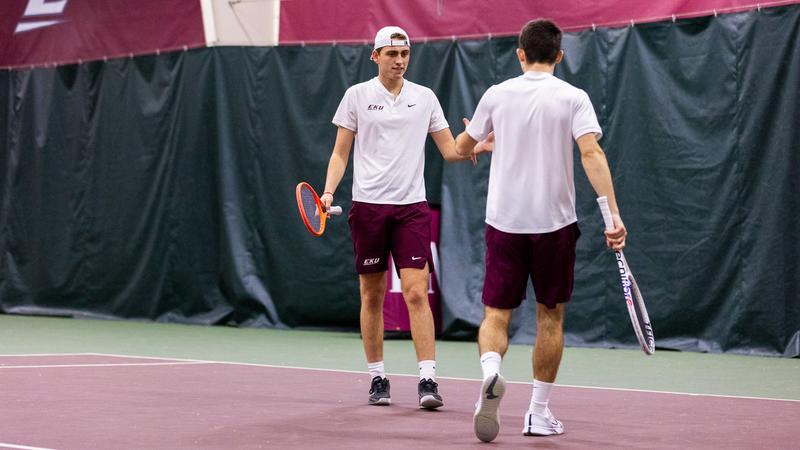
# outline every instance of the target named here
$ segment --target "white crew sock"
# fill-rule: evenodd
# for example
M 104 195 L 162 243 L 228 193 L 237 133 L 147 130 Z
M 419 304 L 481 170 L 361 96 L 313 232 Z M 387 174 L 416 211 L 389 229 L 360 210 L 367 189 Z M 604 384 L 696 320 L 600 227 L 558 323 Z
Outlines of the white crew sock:
M 383 361 L 372 363 L 368 363 L 369 372 L 371 376 L 371 380 L 377 377 L 386 378 L 385 374 L 384 363 Z
M 550 394 L 554 383 L 550 383 L 544 382 L 534 379 L 533 386 L 533 392 L 531 402 L 528 411 L 539 415 L 546 415 Z
M 483 373 L 483 379 L 485 380 L 499 373 L 502 360 L 502 356 L 496 352 L 486 352 L 481 355 L 481 366 Z
M 435 382 L 435 360 L 424 360 L 419 362 L 420 380 L 426 379 L 430 379 Z

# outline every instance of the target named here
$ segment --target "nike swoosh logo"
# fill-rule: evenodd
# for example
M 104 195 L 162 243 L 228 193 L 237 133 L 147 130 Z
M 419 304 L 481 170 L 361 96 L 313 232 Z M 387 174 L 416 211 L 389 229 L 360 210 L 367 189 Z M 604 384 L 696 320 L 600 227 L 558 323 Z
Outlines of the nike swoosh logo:
M 411 104 L 406 106 L 410 107 L 408 108 L 416 106 L 416 104 Z
M 494 394 L 493 390 L 498 378 L 499 374 L 496 374 L 494 378 L 489 386 L 486 391 L 486 398 L 489 399 L 493 399 L 498 398 L 498 396 Z
M 412 257 L 412 260 L 418 260 L 422 258 L 423 257 Z

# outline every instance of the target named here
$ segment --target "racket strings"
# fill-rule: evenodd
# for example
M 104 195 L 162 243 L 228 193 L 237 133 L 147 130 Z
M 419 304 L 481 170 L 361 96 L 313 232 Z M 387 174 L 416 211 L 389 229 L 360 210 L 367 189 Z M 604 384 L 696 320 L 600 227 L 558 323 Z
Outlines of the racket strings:
M 320 231 L 322 224 L 322 220 L 319 209 L 317 205 L 314 193 L 310 191 L 307 187 L 303 186 L 301 190 L 301 199 L 303 208 L 303 212 L 308 221 L 309 225 L 316 231 Z

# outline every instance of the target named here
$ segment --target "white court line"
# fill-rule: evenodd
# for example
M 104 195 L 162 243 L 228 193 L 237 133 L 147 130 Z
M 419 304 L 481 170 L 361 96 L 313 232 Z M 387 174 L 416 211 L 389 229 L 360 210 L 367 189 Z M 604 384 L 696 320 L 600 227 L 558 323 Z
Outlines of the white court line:
M 99 353 L 77 353 L 71 355 L 81 355 L 102 356 L 122 358 L 147 359 L 174 361 L 189 363 L 203 364 L 219 364 L 274 368 L 330 372 L 360 374 L 364 375 L 367 372 L 361 371 L 336 369 L 314 368 L 291 366 L 275 365 L 222 361 L 214 361 L 191 359 L 136 356 Z M 680 392 L 635 389 L 568 385 L 556 384 L 560 387 L 583 389 L 612 390 L 612 391 L 635 392 L 702 397 L 729 398 L 737 399 L 764 400 L 794 402 L 800 402 L 800 400 L 775 398 L 742 396 L 738 396 L 714 394 L 704 394 Z M 470 378 L 448 377 L 439 376 L 436 378 L 463 381 L 479 381 L 481 380 Z M 418 375 L 388 373 L 386 375 L 408 377 L 418 377 Z M 525 385 L 532 385 L 532 382 L 524 382 L 506 381 L 506 383 Z M 146 365 L 144 364 L 129 364 L 134 366 L 139 365 Z M 41 355 L 24 355 L 27 356 L 43 356 Z M 19 355 L 4 355 L 7 356 L 21 356 Z M 124 365 L 122 364 L 112 364 L 112 366 L 117 365 Z M 77 367 L 75 366 L 65 366 L 68 367 Z
M 583 389 L 611 390 L 616 391 L 679 395 L 702 397 L 711 397 L 741 399 L 764 400 L 796 402 L 800 402 L 800 400 L 792 399 L 769 398 L 763 397 L 738 396 L 714 394 L 704 394 L 680 392 L 663 391 L 635 389 L 585 386 L 556 384 L 560 387 Z M 130 358 L 157 359 L 165 359 L 179 361 L 212 363 L 216 364 L 237 365 L 275 368 L 319 371 L 360 374 L 367 374 L 363 371 L 301 367 L 293 366 L 271 365 L 263 364 L 220 361 L 212 361 L 189 359 L 181 359 L 150 357 L 118 355 L 110 354 L 95 353 L 91 355 Z M 437 378 L 461 381 L 479 381 L 481 380 L 469 378 L 447 377 L 437 376 Z M 532 382 L 524 382 L 506 381 L 506 383 L 525 385 L 532 385 Z M 387 375 L 409 377 L 418 377 L 418 375 L 400 374 L 391 374 L 387 373 Z
M 38 354 L 4 354 L 0 355 L 0 357 L 27 357 L 48 356 L 76 356 L 95 355 L 99 355 L 96 353 L 42 353 Z
M 581 389 L 587 389 L 608 390 L 632 392 L 679 395 L 701 397 L 710 397 L 725 398 L 740 399 L 763 400 L 794 402 L 800 402 L 800 400 L 794 399 L 771 398 L 763 397 L 740 396 L 715 394 L 704 394 L 680 392 L 662 391 L 639 389 L 616 388 L 570 385 L 559 385 L 557 386 Z
M 0 448 L 20 449 L 23 450 L 55 450 L 53 449 L 52 449 L 37 447 L 26 446 L 10 444 L 0 443 Z
M 159 366 L 182 365 L 214 364 L 214 362 L 198 361 L 175 361 L 177 362 L 165 363 L 130 363 L 108 364 L 83 364 L 61 365 L 43 365 L 21 366 L 10 366 L 0 365 L 0 370 L 7 369 L 19 369 L 42 368 L 58 368 L 81 367 L 111 367 L 134 366 Z

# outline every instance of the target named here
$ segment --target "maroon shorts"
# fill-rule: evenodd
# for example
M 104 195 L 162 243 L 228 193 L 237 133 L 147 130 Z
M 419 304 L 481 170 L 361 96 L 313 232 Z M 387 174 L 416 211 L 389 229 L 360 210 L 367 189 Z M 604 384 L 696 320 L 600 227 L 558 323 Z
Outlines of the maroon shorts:
M 376 204 L 354 201 L 348 217 L 355 251 L 357 273 L 362 274 L 376 273 L 389 270 L 389 253 L 391 252 L 398 275 L 401 268 L 425 269 L 426 263 L 432 273 L 433 267 L 431 248 L 431 214 L 427 201 L 408 205 L 394 205 Z
M 488 225 L 486 233 L 486 271 L 482 301 L 487 306 L 503 309 L 513 309 L 519 306 L 525 297 L 528 275 L 532 280 L 536 301 L 552 309 L 558 304 L 570 301 L 573 286 L 576 243 L 581 233 L 576 222 L 554 232 L 539 234 L 517 234 L 505 233 Z

